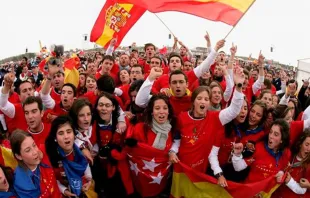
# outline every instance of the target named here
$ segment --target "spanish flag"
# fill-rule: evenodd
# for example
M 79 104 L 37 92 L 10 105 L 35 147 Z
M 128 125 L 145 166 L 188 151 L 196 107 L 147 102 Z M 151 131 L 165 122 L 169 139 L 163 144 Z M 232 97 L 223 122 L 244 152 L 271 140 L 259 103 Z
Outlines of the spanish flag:
M 3 166 L 9 167 L 13 169 L 15 169 L 17 165 L 17 162 L 11 150 L 11 149 L 3 147 L 4 146 L 0 146 L 0 164 Z
M 70 83 L 74 85 L 76 86 L 74 87 L 78 87 L 79 83 L 79 73 L 77 69 L 80 65 L 80 59 L 75 55 L 72 56 L 72 57 L 64 62 L 64 72 L 65 76 L 64 81 L 66 83 Z
M 129 3 L 118 3 L 118 0 L 107 0 L 98 17 L 95 23 L 91 32 L 90 39 L 91 42 L 94 42 L 106 48 L 108 47 L 111 39 L 118 37 L 115 47 L 116 48 L 118 47 L 124 37 L 131 28 L 139 19 L 144 13 L 147 10 L 138 6 L 139 4 L 134 5 Z
M 236 183 L 228 181 L 228 187 L 224 188 L 218 185 L 216 179 L 208 175 L 198 172 L 191 168 L 180 162 L 180 163 L 174 165 L 173 179 L 171 191 L 171 197 L 176 198 L 218 198 L 234 198 L 238 197 L 245 198 L 258 197 L 269 198 L 272 194 L 279 186 L 276 182 L 275 177 L 271 177 L 266 179 L 262 181 L 258 181 L 255 183 L 248 183 L 246 184 Z
M 177 11 L 186 13 L 201 17 L 209 20 L 216 21 L 220 21 L 232 26 L 236 25 L 239 20 L 248 9 L 252 5 L 255 0 L 119 0 L 119 2 L 126 3 L 130 3 L 135 5 L 139 5 L 139 6 L 148 10 L 149 11 L 154 13 L 168 11 Z

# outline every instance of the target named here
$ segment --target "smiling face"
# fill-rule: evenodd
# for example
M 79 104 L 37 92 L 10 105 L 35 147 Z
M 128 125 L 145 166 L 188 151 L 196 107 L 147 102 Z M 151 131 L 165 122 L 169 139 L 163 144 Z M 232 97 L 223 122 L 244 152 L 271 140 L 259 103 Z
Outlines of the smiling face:
M 245 120 L 247 116 L 248 112 L 248 105 L 246 101 L 244 101 L 240 112 L 236 118 L 235 121 L 238 123 L 236 124 L 244 123 Z
M 98 114 L 102 120 L 107 121 L 105 122 L 109 122 L 111 118 L 112 113 L 115 108 L 115 107 L 112 102 L 111 100 L 104 96 L 103 96 L 99 99 L 97 108 Z
M 261 100 L 267 105 L 267 108 L 271 108 L 272 106 L 272 94 L 270 93 L 266 93 L 262 96 Z
M 193 106 L 193 113 L 194 117 L 201 118 L 199 117 L 204 117 L 206 113 L 208 108 L 209 108 L 210 102 L 209 95 L 207 91 L 202 91 L 202 92 L 198 94 L 194 101 Z
M 257 126 L 260 122 L 263 116 L 263 109 L 262 107 L 258 105 L 254 105 L 251 109 L 249 115 L 249 126 L 253 126 L 251 127 Z
M 91 77 L 88 76 L 86 79 L 86 85 L 87 91 L 95 91 L 97 87 L 96 80 Z
M 157 123 L 162 124 L 163 124 L 168 121 L 169 110 L 168 106 L 164 100 L 160 99 L 159 99 L 154 102 L 153 111 L 153 117 Z
M 220 104 L 220 103 L 222 99 L 222 91 L 219 87 L 215 86 L 217 87 L 213 87 L 211 90 L 211 102 L 213 105 L 217 105 Z

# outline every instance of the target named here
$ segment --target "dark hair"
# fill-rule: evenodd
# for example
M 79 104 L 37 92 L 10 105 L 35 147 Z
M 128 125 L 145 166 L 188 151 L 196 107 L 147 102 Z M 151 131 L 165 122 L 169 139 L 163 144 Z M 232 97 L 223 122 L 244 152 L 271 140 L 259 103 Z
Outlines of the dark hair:
M 98 91 L 105 92 L 112 94 L 114 93 L 115 88 L 115 84 L 114 79 L 110 76 L 106 74 L 102 75 L 97 81 L 97 87 Z
M 277 119 L 271 124 L 271 128 L 276 125 L 277 126 L 280 128 L 281 134 L 281 139 L 282 143 L 280 143 L 279 149 L 280 151 L 284 151 L 284 149 L 289 147 L 290 141 L 289 128 L 290 130 L 289 124 L 283 119 Z M 265 136 L 265 141 L 269 142 L 268 141 L 269 134 Z
M 280 97 L 276 94 L 274 94 L 273 93 L 272 98 L 275 97 L 276 97 L 278 101 L 277 103 L 278 105 L 280 101 Z
M 113 62 L 114 64 L 115 58 L 114 60 L 113 56 L 109 55 L 104 55 L 102 60 L 100 64 L 102 64 L 105 60 L 109 60 Z
M 192 93 L 191 98 L 191 100 L 192 106 L 196 98 L 201 92 L 206 91 L 208 94 L 210 98 L 211 92 L 211 91 L 209 87 L 205 86 L 200 86 L 196 88 Z
M 272 96 L 272 94 L 271 90 L 267 89 L 266 89 L 262 91 L 261 92 L 258 98 L 260 101 L 264 95 L 267 94 L 271 94 Z
M 65 124 L 69 124 L 72 128 L 74 132 L 74 128 L 72 120 L 68 115 L 63 115 L 56 117 L 52 122 L 50 132 L 47 138 L 46 139 L 45 144 L 46 148 L 46 152 L 52 165 L 54 168 L 58 167 L 58 162 L 62 160 L 62 158 L 58 152 L 57 151 L 57 147 L 59 146 L 56 140 L 57 130 L 62 126 Z
M 264 84 L 266 87 L 266 89 L 270 90 L 272 86 L 272 84 L 270 80 L 268 79 L 264 79 Z
M 75 129 L 79 129 L 78 122 L 78 115 L 82 108 L 86 106 L 88 106 L 90 109 L 91 114 L 92 112 L 92 105 L 89 101 L 88 99 L 84 98 L 79 98 L 77 99 L 73 102 L 73 103 L 71 108 L 69 112 L 69 116 L 72 118 L 73 124 L 75 128 Z
M 130 93 L 134 91 L 137 91 L 138 92 L 144 82 L 144 80 L 140 80 L 142 79 L 138 80 L 137 80 L 131 83 L 131 84 L 128 91 L 129 97 L 130 95 Z
M 145 121 L 144 119 L 145 127 L 152 127 L 153 113 L 153 109 L 156 101 L 158 100 L 162 100 L 166 103 L 168 107 L 168 111 L 169 115 L 168 114 L 168 119 L 170 122 L 172 126 L 172 130 L 170 131 L 173 131 L 175 123 L 174 113 L 173 110 L 172 106 L 169 101 L 169 97 L 168 97 L 165 95 L 160 93 L 152 96 L 146 108 L 145 107 L 144 115 Z
M 75 87 L 76 86 L 71 83 L 65 83 L 62 87 L 61 91 L 64 87 L 68 86 L 66 87 L 71 87 L 72 88 L 74 97 L 78 96 L 77 95 L 77 88 Z
M 28 58 L 25 56 L 23 56 L 22 59 L 25 59 L 23 60 L 28 61 Z
M 211 100 L 212 96 L 212 89 L 216 87 L 218 87 L 219 88 L 221 92 L 221 96 L 223 97 L 223 89 L 219 82 L 215 81 L 212 81 L 210 84 L 210 95 L 209 95 Z M 220 103 L 221 105 L 221 102 Z
M 154 44 L 150 43 L 146 43 L 144 47 L 144 51 L 146 51 L 147 48 L 151 46 L 155 49 L 153 50 L 156 50 L 156 46 Z
M 310 137 L 310 129 L 308 128 L 302 133 L 301 134 L 297 140 L 292 147 L 292 153 L 293 155 L 297 155 L 299 152 L 304 141 L 309 137 Z M 305 168 L 310 164 L 310 154 L 308 154 L 305 159 L 302 160 L 302 167 Z
M 258 126 L 262 126 L 265 121 L 267 117 L 267 108 L 266 104 L 262 101 L 260 100 L 256 100 L 252 105 L 250 109 L 249 110 L 249 115 L 251 110 L 255 105 L 256 105 L 262 108 L 263 108 L 263 114 L 261 119 L 259 123 L 258 122 Z M 249 116 L 247 116 L 246 121 L 241 126 L 241 127 L 243 130 L 247 130 L 249 127 Z
M 130 70 L 133 68 L 141 68 L 141 71 L 143 75 L 144 73 L 144 67 L 138 64 L 136 64 L 132 66 Z
M 18 86 L 17 84 L 16 88 L 17 86 L 16 91 L 18 94 L 19 96 L 20 94 L 20 87 L 22 84 L 29 83 L 32 87 L 34 90 L 32 83 L 26 80 L 22 81 L 19 81 Z
M 171 83 L 171 79 L 173 75 L 177 75 L 182 74 L 184 77 L 186 82 L 188 82 L 188 77 L 187 76 L 183 71 L 179 70 L 174 70 L 176 71 L 171 72 L 169 76 L 169 85 Z
M 179 58 L 182 66 L 184 65 L 183 59 L 182 58 L 178 53 L 172 52 L 169 56 L 168 60 L 168 64 L 170 64 L 170 62 L 171 58 L 175 57 Z
M 153 58 L 160 60 L 160 67 L 162 64 L 162 59 L 158 56 L 155 55 L 155 56 L 150 59 L 155 59 Z
M 14 130 L 10 137 L 10 141 L 11 147 L 12 152 L 17 161 L 20 166 L 26 169 L 27 168 L 23 161 L 16 158 L 16 155 L 20 155 L 21 153 L 21 145 L 23 142 L 27 137 L 31 137 L 32 139 L 32 135 L 29 133 L 19 129 L 15 129 L 17 130 Z
M 296 85 L 296 91 L 298 88 L 298 82 L 296 80 L 292 79 L 288 81 L 287 80 L 286 86 L 288 86 L 290 84 L 295 83 Z
M 129 76 L 129 71 L 126 69 L 122 69 L 118 71 L 120 72 L 117 73 L 117 75 L 120 80 L 120 75 L 122 71 L 126 71 L 128 74 Z M 130 80 L 130 79 L 129 78 L 129 80 Z
M 293 120 L 296 120 L 299 115 L 301 111 L 300 102 L 295 103 L 297 102 L 293 101 L 295 100 L 289 99 L 289 102 L 292 102 L 294 106 L 294 111 Z
M 36 96 L 29 96 L 31 97 L 27 97 L 26 99 L 23 103 L 23 110 L 24 110 L 26 105 L 31 105 L 29 104 L 37 103 L 39 110 L 41 111 L 43 110 L 43 106 L 42 99 L 40 97 Z
M 244 69 L 243 72 L 246 77 L 247 75 L 249 79 L 249 71 L 246 69 Z
M 119 111 L 120 109 L 119 103 L 118 102 L 112 94 L 106 92 L 102 92 L 98 98 L 97 97 L 96 103 L 94 107 L 93 114 L 93 121 L 97 120 L 97 124 L 101 122 L 102 121 L 101 117 L 100 117 L 97 109 L 99 101 L 102 97 L 105 97 L 111 101 L 115 109 L 113 110 L 112 115 L 112 131 L 113 133 L 116 129 L 116 126 L 118 122 L 118 118 L 120 115 Z
M 272 113 L 274 119 L 284 119 L 287 114 L 288 114 L 290 110 L 291 110 L 293 109 L 287 106 L 288 105 L 278 104 L 274 109 L 274 111 Z
M 13 188 L 14 175 L 14 171 L 11 167 L 7 167 L 2 165 L 0 165 L 1 170 L 2 169 L 6 179 L 7 179 L 7 180 L 9 184 L 9 188 Z

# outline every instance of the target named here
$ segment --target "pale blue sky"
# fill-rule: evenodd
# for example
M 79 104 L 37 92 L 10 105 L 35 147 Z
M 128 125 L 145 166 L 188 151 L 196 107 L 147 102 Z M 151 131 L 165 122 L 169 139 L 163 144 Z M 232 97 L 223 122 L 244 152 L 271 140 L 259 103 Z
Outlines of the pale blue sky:
M 51 1 L 39 0 L 12 0 L 8 1 L 2 1 L 0 7 L 0 25 L 1 29 L 0 40 L 0 59 L 10 56 L 20 54 L 24 52 L 26 47 L 32 52 L 39 52 L 39 39 L 44 45 L 49 46 L 54 43 L 59 44 L 64 44 L 66 48 L 82 47 L 82 35 L 86 33 L 90 34 L 91 29 L 101 9 L 105 2 L 104 0 L 94 0 L 90 1 L 82 0 L 55 0 Z M 310 28 L 307 27 L 310 17 L 310 0 L 299 0 L 295 1 L 287 0 L 257 0 L 253 6 L 228 38 L 225 49 L 227 52 L 232 42 L 238 45 L 238 55 L 248 56 L 251 52 L 255 58 L 261 49 L 266 57 L 272 59 L 280 61 L 287 64 L 296 65 L 298 59 L 310 57 Z M 223 23 L 210 21 L 186 14 L 173 12 L 158 13 L 158 15 L 170 28 L 178 38 L 191 48 L 198 46 L 205 46 L 205 42 L 203 36 L 206 30 L 210 33 L 213 44 L 218 40 L 225 36 L 231 27 Z M 172 45 L 173 40 L 168 40 L 168 31 L 152 13 L 147 12 L 139 20 L 123 40 L 122 45 L 129 45 L 135 41 L 138 45 L 142 45 L 147 42 L 152 42 L 159 47 L 166 45 Z M 269 51 L 272 44 L 275 48 L 274 54 Z

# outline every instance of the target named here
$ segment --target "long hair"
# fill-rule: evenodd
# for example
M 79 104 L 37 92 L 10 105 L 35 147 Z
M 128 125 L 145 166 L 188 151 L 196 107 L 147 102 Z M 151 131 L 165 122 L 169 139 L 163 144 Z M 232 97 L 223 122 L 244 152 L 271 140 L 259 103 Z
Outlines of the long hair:
M 256 105 L 262 108 L 263 110 L 263 114 L 261 119 L 259 123 L 258 122 L 258 126 L 262 126 L 265 121 L 267 117 L 267 107 L 265 103 L 260 100 L 256 100 L 253 104 L 249 110 L 248 116 L 247 117 L 244 123 L 245 124 L 242 124 L 241 128 L 244 130 L 248 130 L 249 126 L 249 120 L 250 112 L 255 105 Z
M 79 129 L 78 122 L 78 115 L 82 108 L 86 106 L 87 106 L 91 109 L 90 110 L 92 114 L 92 106 L 90 102 L 89 103 L 88 99 L 84 98 L 79 98 L 74 101 L 72 106 L 69 112 L 70 117 L 72 118 L 73 124 L 75 128 L 75 129 Z
M 287 148 L 289 148 L 290 140 L 289 130 L 290 128 L 288 123 L 283 119 L 276 119 L 271 125 L 271 127 L 276 125 L 277 126 L 280 128 L 281 135 L 281 139 L 282 143 L 280 143 L 279 147 L 279 151 L 283 151 Z M 268 142 L 269 133 L 268 135 L 265 135 L 265 141 Z
M 31 137 L 32 139 L 32 135 L 31 134 L 19 129 L 17 129 L 11 134 L 10 139 L 10 140 L 12 152 L 17 161 L 19 165 L 25 169 L 27 169 L 27 167 L 22 160 L 17 159 L 16 156 L 21 154 L 21 145 L 23 142 L 27 137 Z
M 72 120 L 68 115 L 61 115 L 63 116 L 58 116 L 58 117 L 54 119 L 51 125 L 50 133 L 46 139 L 45 144 L 46 148 L 46 152 L 52 165 L 54 168 L 58 167 L 58 162 L 62 160 L 63 159 L 57 151 L 58 145 L 56 137 L 57 131 L 59 128 L 65 124 L 69 124 L 72 128 L 74 132 L 74 128 Z
M 295 143 L 292 148 L 292 151 L 293 155 L 297 155 L 300 151 L 302 145 L 305 140 L 309 137 L 310 137 L 310 130 L 308 127 L 300 136 L 298 140 Z M 303 168 L 307 168 L 307 167 L 310 163 L 310 154 L 308 154 L 305 159 L 302 160 L 302 166 Z
M 12 168 L 3 166 L 4 165 L 0 165 L 0 167 L 3 171 L 6 178 L 9 184 L 9 189 L 13 188 L 14 174 L 14 172 Z
M 118 101 L 116 100 L 114 96 L 106 92 L 104 92 L 100 94 L 100 95 L 97 99 L 96 103 L 94 107 L 93 114 L 93 121 L 97 121 L 97 123 L 100 122 L 98 123 L 102 122 L 102 120 L 99 114 L 97 109 L 99 101 L 102 97 L 106 97 L 108 99 L 112 102 L 112 104 L 115 108 L 112 112 L 112 132 L 115 132 L 117 123 L 118 121 L 118 117 L 120 116 L 119 109 L 120 109 Z
M 150 127 L 152 127 L 153 113 L 153 109 L 156 101 L 159 100 L 163 100 L 166 104 L 168 107 L 168 111 L 169 115 L 168 116 L 168 120 L 169 120 L 172 127 L 172 130 L 170 131 L 173 131 L 175 127 L 175 119 L 172 106 L 169 101 L 169 99 L 166 95 L 159 93 L 160 94 L 153 95 L 148 104 L 144 112 L 144 116 L 145 120 L 144 119 L 145 128 Z M 147 131 L 146 129 L 145 132 Z

